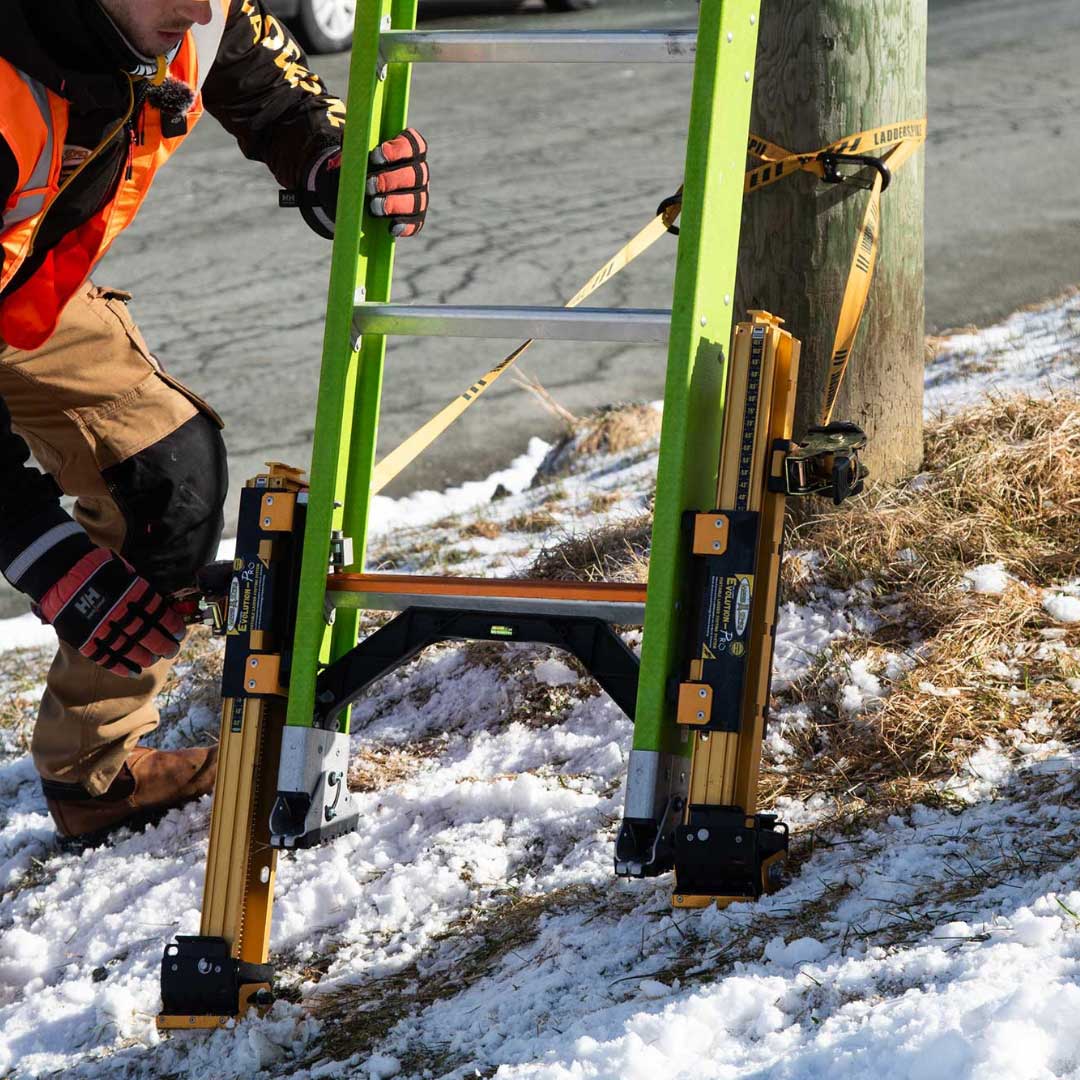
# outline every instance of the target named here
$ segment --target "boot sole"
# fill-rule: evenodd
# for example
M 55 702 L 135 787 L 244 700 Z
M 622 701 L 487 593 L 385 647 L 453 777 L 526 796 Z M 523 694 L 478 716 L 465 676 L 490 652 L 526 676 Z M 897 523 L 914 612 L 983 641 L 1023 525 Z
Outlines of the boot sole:
M 174 807 L 165 807 L 152 810 L 137 812 L 114 824 L 95 831 L 74 836 L 64 836 L 57 834 L 57 848 L 64 853 L 79 853 L 105 846 L 123 830 L 130 830 L 133 835 L 141 834 L 148 828 L 158 823 Z

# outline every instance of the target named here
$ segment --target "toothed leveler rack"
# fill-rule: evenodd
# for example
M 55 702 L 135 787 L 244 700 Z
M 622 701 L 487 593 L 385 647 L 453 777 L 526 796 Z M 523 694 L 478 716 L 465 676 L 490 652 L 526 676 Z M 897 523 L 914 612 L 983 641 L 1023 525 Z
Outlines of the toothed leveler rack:
M 363 191 L 368 150 L 405 127 L 412 65 L 423 61 L 693 62 L 694 79 L 672 310 L 574 308 L 421 308 L 389 303 L 394 246 L 383 223 L 362 217 L 361 202 L 343 199 L 338 210 L 309 488 L 295 471 L 276 465 L 242 491 L 236 558 L 218 579 L 201 582 L 226 643 L 219 776 L 214 798 L 200 933 L 168 944 L 162 963 L 162 1029 L 216 1027 L 272 1000 L 272 972 L 267 960 L 277 850 L 311 847 L 359 826 L 357 804 L 347 789 L 349 706 L 365 688 L 436 640 L 539 641 L 573 652 L 635 723 L 624 820 L 617 844 L 616 873 L 638 877 L 676 869 L 675 903 L 685 906 L 757 896 L 775 882 L 774 867 L 786 848 L 785 829 L 755 807 L 785 495 L 858 487 L 857 435 L 826 430 L 801 449 L 789 444 L 798 344 L 763 312 L 739 327 L 727 362 L 757 30 L 758 0 L 702 0 L 697 31 L 415 32 L 416 0 L 360 0 L 354 41 L 341 190 Z M 386 339 L 394 334 L 668 343 L 668 366 L 648 585 L 471 580 L 358 573 L 364 559 Z M 396 618 L 357 644 L 359 608 L 398 611 Z M 645 623 L 641 664 L 611 627 Z

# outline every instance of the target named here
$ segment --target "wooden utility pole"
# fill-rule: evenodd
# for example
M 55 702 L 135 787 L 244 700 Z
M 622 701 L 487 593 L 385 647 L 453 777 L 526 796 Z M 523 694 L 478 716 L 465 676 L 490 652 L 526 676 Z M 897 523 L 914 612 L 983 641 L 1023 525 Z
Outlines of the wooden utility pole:
M 751 126 L 755 133 L 794 152 L 810 152 L 849 134 L 925 116 L 927 0 L 766 0 L 762 5 L 758 63 Z M 745 199 L 736 310 L 764 309 L 784 317 L 787 329 L 803 341 L 796 419 L 796 435 L 818 420 L 841 297 L 868 194 L 854 185 L 827 185 L 808 173 L 801 172 Z M 854 421 L 866 429 L 870 443 L 864 456 L 873 480 L 893 479 L 918 469 L 921 460 L 924 347 L 924 155 L 921 150 L 895 174 L 882 199 L 881 245 L 873 287 L 833 418 Z

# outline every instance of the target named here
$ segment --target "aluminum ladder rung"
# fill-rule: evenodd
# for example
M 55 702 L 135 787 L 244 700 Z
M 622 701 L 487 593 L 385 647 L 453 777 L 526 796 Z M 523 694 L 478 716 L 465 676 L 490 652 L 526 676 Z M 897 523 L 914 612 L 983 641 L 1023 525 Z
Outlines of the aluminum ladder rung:
M 327 601 L 333 607 L 388 611 L 402 611 L 413 606 L 431 608 L 507 613 L 588 616 L 619 625 L 641 625 L 644 618 L 646 585 L 627 583 L 460 578 L 378 573 L 336 573 L 327 578 Z
M 389 30 L 380 35 L 380 54 L 383 61 L 389 63 L 444 62 L 664 62 L 693 63 L 696 55 L 697 32 L 693 30 L 553 31 L 512 32 L 502 31 L 419 31 Z
M 633 309 L 489 306 L 472 307 L 358 303 L 354 311 L 353 330 L 357 341 L 363 334 L 392 335 L 614 342 L 648 344 L 667 344 L 672 313 L 667 309 Z

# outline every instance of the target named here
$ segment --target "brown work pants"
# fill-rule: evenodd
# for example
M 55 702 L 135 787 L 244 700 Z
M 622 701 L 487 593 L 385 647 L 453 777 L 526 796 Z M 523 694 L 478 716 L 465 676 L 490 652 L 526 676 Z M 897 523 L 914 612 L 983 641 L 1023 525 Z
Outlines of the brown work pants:
M 221 423 L 205 403 L 166 372 L 150 352 L 127 310 L 128 293 L 89 285 L 69 303 L 53 336 L 39 350 L 23 351 L 0 344 L 0 393 L 11 415 L 14 428 L 66 494 L 76 497 L 73 514 L 96 544 L 121 552 L 128 523 L 101 473 L 128 460 L 171 434 L 200 412 Z M 164 682 L 173 661 L 163 660 L 132 679 L 112 675 L 62 642 L 50 670 L 32 740 L 32 754 L 39 773 L 47 779 L 81 784 L 94 795 L 105 791 L 139 737 L 157 727 L 159 716 L 153 699 Z

